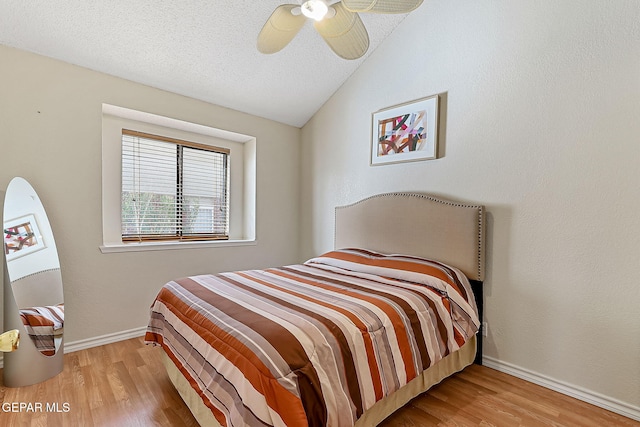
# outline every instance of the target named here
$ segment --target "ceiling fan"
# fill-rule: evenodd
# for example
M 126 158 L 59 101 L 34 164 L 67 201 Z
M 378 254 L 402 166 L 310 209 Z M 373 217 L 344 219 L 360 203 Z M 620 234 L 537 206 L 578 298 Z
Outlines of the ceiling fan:
M 314 27 L 334 52 L 339 56 L 345 59 L 357 59 L 364 55 L 369 46 L 369 39 L 365 26 L 357 13 L 367 13 L 390 14 L 407 13 L 417 8 L 424 0 L 343 0 L 331 3 L 332 0 L 302 0 L 302 4 L 283 4 L 277 7 L 267 21 L 258 36 L 257 46 L 259 51 L 266 54 L 276 53 L 282 49 L 292 40 L 302 27 L 308 18 L 315 20 Z

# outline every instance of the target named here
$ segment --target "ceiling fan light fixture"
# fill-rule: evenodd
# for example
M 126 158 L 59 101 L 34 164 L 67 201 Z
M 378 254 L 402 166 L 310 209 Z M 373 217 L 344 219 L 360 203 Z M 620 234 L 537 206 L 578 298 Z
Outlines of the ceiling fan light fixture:
M 309 18 L 313 19 L 317 21 L 321 21 L 326 15 L 328 11 L 328 6 L 324 1 L 320 0 L 308 0 L 301 5 L 301 10 L 303 15 Z
M 315 19 L 314 28 L 334 52 L 343 59 L 351 60 L 361 58 L 367 51 L 369 47 L 369 37 L 362 21 L 358 14 L 362 12 L 382 14 L 409 13 L 420 5 L 424 0 L 301 0 L 296 4 L 282 4 L 276 8 L 264 25 L 258 36 L 257 47 L 261 53 L 269 54 L 277 52 L 284 48 L 298 33 L 308 18 Z

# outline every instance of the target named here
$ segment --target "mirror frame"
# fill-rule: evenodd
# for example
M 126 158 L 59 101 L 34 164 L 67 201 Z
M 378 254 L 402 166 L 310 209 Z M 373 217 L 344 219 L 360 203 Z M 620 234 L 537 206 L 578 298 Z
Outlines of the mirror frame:
M 17 329 L 22 337 L 19 348 L 15 351 L 4 354 L 4 366 L 3 373 L 5 386 L 16 387 L 38 383 L 54 376 L 62 371 L 63 363 L 64 333 L 57 336 L 53 335 L 53 344 L 49 338 L 57 326 L 63 332 L 64 314 L 62 310 L 60 322 L 43 327 L 44 334 L 37 344 L 33 339 L 26 339 L 30 332 L 39 331 L 38 320 L 30 322 L 23 309 L 39 309 L 64 303 L 64 292 L 57 249 L 47 214 L 41 201 L 33 187 L 24 178 L 16 177 L 9 183 L 3 199 L 2 213 L 3 235 L 4 277 L 4 329 Z M 30 247 L 17 249 L 12 254 L 8 253 L 6 242 L 5 225 L 15 228 L 15 232 L 26 232 L 28 237 L 33 237 Z M 33 319 L 39 319 L 35 316 L 41 312 L 35 311 Z M 27 222 L 31 227 L 24 226 Z M 15 253 L 24 250 L 22 254 Z M 22 318 L 26 319 L 24 324 Z

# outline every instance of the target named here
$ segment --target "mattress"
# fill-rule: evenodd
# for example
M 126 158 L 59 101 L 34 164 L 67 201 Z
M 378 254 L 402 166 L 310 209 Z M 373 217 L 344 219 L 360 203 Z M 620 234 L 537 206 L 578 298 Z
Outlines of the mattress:
M 153 304 L 146 339 L 148 343 L 161 345 L 173 365 L 219 425 L 354 426 L 383 401 L 407 402 L 398 390 L 422 390 L 433 382 L 433 378 L 422 379 L 426 370 L 444 363 L 444 376 L 467 365 L 473 357 L 479 322 L 471 287 L 465 275 L 455 268 L 430 260 L 403 255 L 387 255 L 361 249 L 347 249 L 330 252 L 301 264 L 270 269 L 195 276 L 169 282 L 162 288 Z

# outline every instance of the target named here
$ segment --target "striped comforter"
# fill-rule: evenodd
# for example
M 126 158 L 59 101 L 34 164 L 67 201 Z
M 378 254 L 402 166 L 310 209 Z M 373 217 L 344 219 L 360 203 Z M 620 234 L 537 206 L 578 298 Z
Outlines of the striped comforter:
M 400 255 L 384 255 L 360 249 L 348 249 L 330 252 L 301 264 L 276 268 L 189 277 L 166 283 L 152 306 L 146 341 L 162 346 L 222 426 L 352 426 L 360 415 L 377 401 L 401 387 L 435 362 L 457 349 L 478 330 L 479 320 L 468 280 L 459 270 L 432 261 Z
M 28 335 L 30 336 L 38 350 L 45 355 L 52 356 L 55 354 L 55 343 L 54 339 L 56 335 L 60 335 L 64 326 L 64 305 L 60 304 L 55 306 L 48 306 L 24 308 L 19 310 L 22 322 Z

